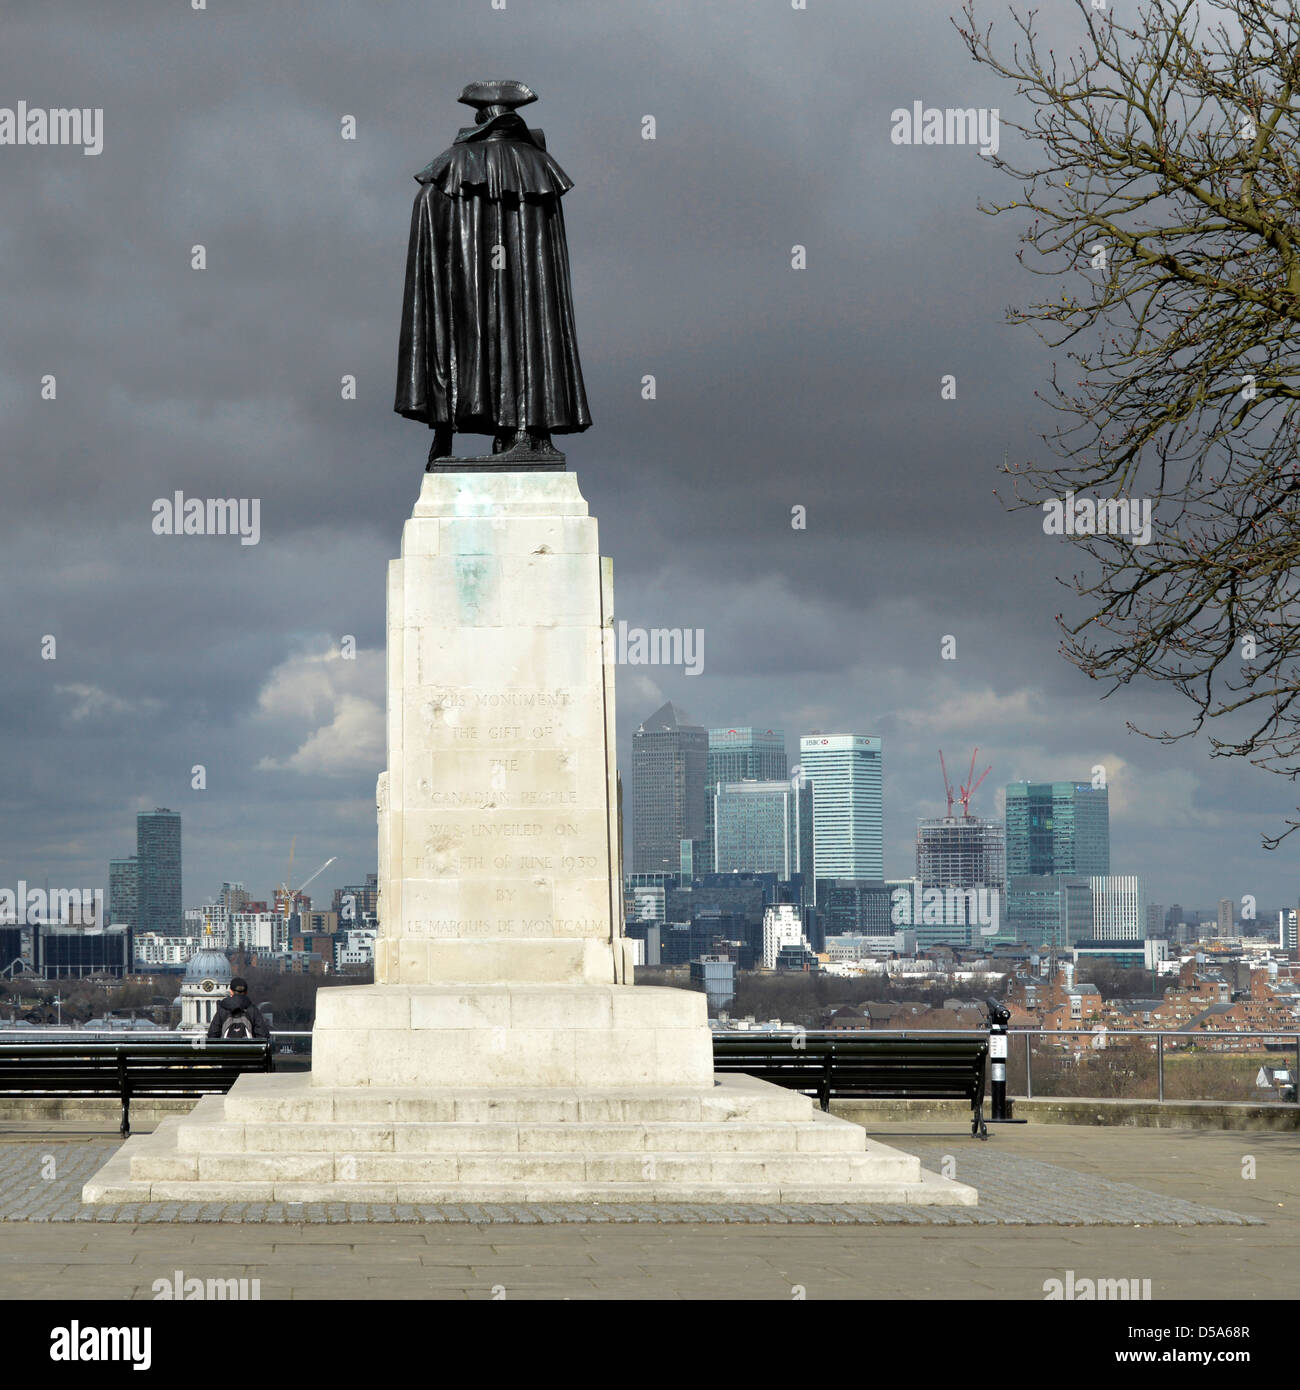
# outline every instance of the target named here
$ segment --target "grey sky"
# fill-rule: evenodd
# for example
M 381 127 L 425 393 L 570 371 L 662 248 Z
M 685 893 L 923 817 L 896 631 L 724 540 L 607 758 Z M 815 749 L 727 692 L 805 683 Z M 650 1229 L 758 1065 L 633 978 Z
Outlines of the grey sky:
M 1015 223 L 978 214 L 975 200 L 1007 191 L 973 148 L 892 146 L 890 111 L 909 104 L 1012 107 L 1013 94 L 967 60 L 942 3 L 757 0 L 535 0 L 275 5 L 249 0 L 43 4 L 9 1 L 0 60 L 0 105 L 104 107 L 105 151 L 0 147 L 0 252 L 7 270 L 0 354 L 5 528 L 0 725 L 6 730 L 0 880 L 103 885 L 108 857 L 134 849 L 134 813 L 166 804 L 184 815 L 186 903 L 198 903 L 231 877 L 265 897 L 284 872 L 292 837 L 304 872 L 338 854 L 318 893 L 374 870 L 374 780 L 381 766 L 384 569 L 418 489 L 428 433 L 391 413 L 411 178 L 471 118 L 454 97 L 474 77 L 518 76 L 541 95 L 528 114 L 576 185 L 565 201 L 582 357 L 595 427 L 566 446 L 615 566 L 618 616 L 635 625 L 704 628 L 704 674 L 627 668 L 618 677 L 620 741 L 666 697 L 702 723 L 784 726 L 793 756 L 809 728 L 884 736 L 887 874 L 910 873 L 915 817 L 943 810 L 937 748 L 963 766 L 976 742 L 994 769 L 975 806 L 990 812 L 1005 781 L 1081 776 L 1105 763 L 1112 787 L 1113 871 L 1145 873 L 1152 900 L 1210 906 L 1220 895 L 1294 902 L 1293 851 L 1258 848 L 1295 803 L 1286 781 L 1209 756 L 1203 743 L 1165 748 L 1127 733 L 1125 721 L 1175 722 L 1181 710 L 1159 691 L 1128 689 L 1110 700 L 1058 657 L 1053 619 L 1075 556 L 1030 513 L 1006 514 L 992 495 L 1003 450 L 1032 452 L 1049 352 L 1002 315 L 1029 287 L 1015 260 Z M 262 543 L 152 535 L 150 503 L 175 492 L 261 498 Z M 1076 21 L 1062 4 L 1046 20 L 1060 49 Z M 344 633 L 357 637 L 359 661 L 330 659 Z M 359 400 L 340 400 L 342 374 L 357 375 Z M 942 374 L 957 376 L 958 400 L 939 400 Z M 58 400 L 39 399 L 44 373 L 58 376 Z M 958 660 L 939 660 L 943 635 L 957 636 Z M 339 138 L 342 115 L 358 118 L 356 142 Z M 790 529 L 792 505 L 807 506 L 807 531 Z M 192 765 L 207 767 L 207 791 L 190 790 Z M 808 269 L 789 268 L 793 244 L 807 246 Z M 189 269 L 193 244 L 206 246 L 207 270 Z M 656 375 L 658 399 L 641 400 L 643 374 Z M 40 659 L 45 633 L 58 637 L 57 660 Z M 656 116 L 658 139 L 641 139 L 643 115 Z

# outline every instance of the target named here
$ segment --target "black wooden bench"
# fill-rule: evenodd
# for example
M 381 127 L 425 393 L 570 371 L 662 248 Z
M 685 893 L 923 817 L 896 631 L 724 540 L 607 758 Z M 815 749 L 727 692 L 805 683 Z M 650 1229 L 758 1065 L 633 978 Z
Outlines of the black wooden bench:
M 829 1037 L 822 1034 L 714 1035 L 714 1068 L 718 1073 L 744 1073 L 815 1097 L 825 1112 L 832 1098 L 963 1099 L 971 1103 L 973 1136 L 987 1139 L 987 1127 L 982 1114 L 989 1041 L 982 1033 L 971 1038 Z
M 61 1098 L 112 1096 L 121 1100 L 121 1135 L 130 1135 L 129 1110 L 133 1097 L 189 1097 L 228 1091 L 241 1074 L 274 1070 L 270 1040 L 212 1041 L 198 1037 L 186 1040 L 111 1042 L 40 1041 L 0 1044 L 0 1097 L 43 1096 Z

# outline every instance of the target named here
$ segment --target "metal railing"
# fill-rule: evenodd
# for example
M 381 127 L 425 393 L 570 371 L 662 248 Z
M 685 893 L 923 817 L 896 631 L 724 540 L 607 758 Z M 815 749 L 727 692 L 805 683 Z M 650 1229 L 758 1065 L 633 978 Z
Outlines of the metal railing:
M 1283 1041 L 1281 1045 L 1290 1051 L 1292 1088 L 1300 1074 L 1300 1031 L 1257 1032 L 1117 1029 L 1107 1027 L 1099 1030 L 1063 1030 L 1013 1029 L 1008 1032 L 1025 1038 L 1026 1098 L 1033 1099 L 1032 1059 L 1034 1038 L 1059 1037 L 1070 1039 L 1081 1045 L 1079 1051 L 1103 1051 L 1114 1038 L 1155 1039 L 1157 1103 L 1165 1103 L 1165 1080 L 1166 1038 L 1176 1039 L 1181 1046 L 1173 1051 L 1201 1052 L 1207 1055 L 1232 1052 L 1232 1045 L 1240 1041 Z
M 271 1033 L 273 1059 L 289 1057 L 310 1060 L 312 1053 L 312 1030 L 281 1030 L 272 1028 Z
M 147 1041 L 171 1041 L 205 1036 L 176 1028 L 160 1028 L 138 1029 L 126 1027 L 103 1029 L 60 1027 L 53 1025 L 35 1025 L 23 1028 L 7 1027 L 0 1023 L 0 1042 L 57 1042 L 63 1040 L 76 1042 Z M 273 1029 L 270 1034 L 274 1051 L 310 1056 L 311 1031 Z M 286 1046 L 280 1046 L 280 1039 L 289 1040 Z M 306 1039 L 305 1047 L 298 1041 Z
M 1152 1039 L 1156 1062 L 1156 1102 L 1165 1103 L 1165 1064 L 1167 1051 L 1228 1052 L 1237 1041 L 1271 1041 L 1287 1048 L 1292 1071 L 1292 1086 L 1300 1075 L 1300 1032 L 1190 1033 L 1186 1031 L 1107 1028 L 1103 1031 L 1067 1030 L 1009 1029 L 1009 1035 L 1024 1038 L 1025 1099 L 1033 1099 L 1033 1056 L 1035 1039 L 1063 1038 L 1080 1045 L 1078 1050 L 1101 1051 L 1119 1038 Z M 872 1037 L 966 1037 L 983 1029 L 805 1029 L 796 1027 L 775 1029 L 758 1028 L 713 1030 L 713 1036 L 737 1041 L 750 1037 L 789 1038 L 795 1047 L 799 1039 L 837 1039 L 864 1033 Z M 278 1056 L 291 1049 L 293 1056 L 311 1056 L 311 1031 L 271 1031 Z M 1177 1046 L 1167 1048 L 1166 1039 L 1176 1040 Z M 287 1049 L 280 1046 L 279 1039 L 290 1040 Z M 1261 1060 L 1269 1054 L 1259 1052 Z
M 1075 1048 L 1059 1047 L 1060 1057 L 1073 1059 L 1082 1053 L 1103 1052 L 1121 1038 L 1147 1040 L 1156 1060 L 1156 1103 L 1166 1103 L 1166 1058 L 1170 1054 L 1195 1052 L 1206 1056 L 1230 1052 L 1236 1042 L 1273 1042 L 1274 1049 L 1253 1053 L 1262 1060 L 1286 1048 L 1293 1092 L 1300 1074 L 1300 1031 L 1246 1032 L 1190 1032 L 1182 1030 L 1118 1029 L 1108 1027 L 1098 1030 L 1008 1029 L 1009 1035 L 1023 1038 L 1024 1098 L 1034 1099 L 1033 1068 L 1035 1039 L 1059 1038 L 1073 1041 Z M 841 1039 L 859 1034 L 875 1037 L 967 1037 L 984 1029 L 820 1029 L 755 1027 L 744 1029 L 715 1029 L 713 1036 L 742 1041 L 747 1037 L 788 1038 L 796 1048 L 800 1039 Z M 311 1030 L 270 1030 L 274 1057 L 311 1058 Z M 175 1030 L 76 1029 L 73 1035 L 82 1040 L 171 1038 L 192 1036 Z M 43 1040 L 69 1036 L 69 1030 L 41 1027 L 11 1029 L 0 1026 L 0 1041 Z M 1021 1050 L 1014 1044 L 1010 1050 L 1013 1057 Z
M 1276 1049 L 1285 1049 L 1291 1071 L 1290 1093 L 1295 1095 L 1300 1069 L 1300 1030 L 1256 1032 L 1121 1029 L 1107 1027 L 1096 1029 L 1008 1029 L 1009 1036 L 1023 1037 L 1024 1099 L 1034 1099 L 1033 1070 L 1034 1040 L 1054 1037 L 1073 1041 L 1075 1048 L 1059 1047 L 1060 1057 L 1073 1059 L 1082 1053 L 1103 1052 L 1123 1039 L 1147 1040 L 1156 1061 L 1155 1075 L 1156 1103 L 1166 1104 L 1166 1057 L 1171 1053 L 1194 1053 L 1207 1056 L 1232 1052 L 1237 1042 L 1272 1042 Z M 742 1039 L 748 1036 L 798 1038 L 837 1038 L 861 1033 L 869 1037 L 885 1037 L 968 1036 L 983 1029 L 811 1029 L 754 1027 L 740 1030 L 715 1030 L 715 1036 Z M 1279 1052 L 1261 1050 L 1251 1053 L 1262 1061 Z M 1010 1053 L 1013 1058 L 1021 1049 L 1013 1044 Z M 1264 1097 L 1255 1097 L 1261 1103 L 1275 1103 Z

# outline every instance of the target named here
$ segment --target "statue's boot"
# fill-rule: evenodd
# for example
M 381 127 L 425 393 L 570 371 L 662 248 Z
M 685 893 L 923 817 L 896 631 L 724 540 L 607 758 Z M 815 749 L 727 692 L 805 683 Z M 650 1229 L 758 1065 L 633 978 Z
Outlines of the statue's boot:
M 552 444 L 549 430 L 530 429 L 525 427 L 510 431 L 499 432 L 494 438 L 493 453 L 523 460 L 562 457 Z
M 454 434 L 452 428 L 448 425 L 437 425 L 434 430 L 434 440 L 429 451 L 426 471 L 430 471 L 436 461 L 450 459 L 453 455 L 453 442 Z
M 533 430 L 528 432 L 529 436 L 529 446 L 532 453 L 542 457 L 553 457 L 560 456 L 560 451 L 556 449 L 552 443 L 550 432 L 546 430 Z

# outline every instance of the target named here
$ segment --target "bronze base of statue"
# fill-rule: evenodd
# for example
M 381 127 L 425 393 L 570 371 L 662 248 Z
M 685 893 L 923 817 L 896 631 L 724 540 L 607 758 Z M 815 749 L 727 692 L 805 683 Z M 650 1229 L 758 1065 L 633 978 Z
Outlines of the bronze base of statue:
M 429 452 L 425 472 L 524 471 L 566 471 L 566 456 L 552 444 L 549 432 L 523 429 L 505 431 L 494 436 L 492 455 L 455 457 L 452 453 L 454 435 L 451 428 L 440 426 L 435 428 L 435 438 Z

